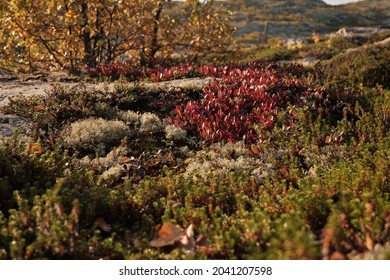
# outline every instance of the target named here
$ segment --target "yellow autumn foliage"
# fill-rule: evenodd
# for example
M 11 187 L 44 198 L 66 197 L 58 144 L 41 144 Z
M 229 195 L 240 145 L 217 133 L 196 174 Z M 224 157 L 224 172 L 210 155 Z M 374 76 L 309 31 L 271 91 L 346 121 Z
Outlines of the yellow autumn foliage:
M 232 42 L 234 29 L 229 25 L 230 14 L 213 1 L 202 2 L 191 0 L 179 3 L 169 0 L 134 0 L 130 1 L 110 0 L 10 0 L 0 4 L 0 67 L 4 68 L 9 67 L 19 68 L 25 71 L 42 68 L 48 69 L 61 68 L 76 72 L 84 68 L 93 67 L 100 63 L 104 63 L 126 59 L 131 55 L 137 55 L 140 61 L 146 63 L 156 57 L 168 57 L 174 54 L 184 57 L 198 57 L 203 54 L 223 51 Z

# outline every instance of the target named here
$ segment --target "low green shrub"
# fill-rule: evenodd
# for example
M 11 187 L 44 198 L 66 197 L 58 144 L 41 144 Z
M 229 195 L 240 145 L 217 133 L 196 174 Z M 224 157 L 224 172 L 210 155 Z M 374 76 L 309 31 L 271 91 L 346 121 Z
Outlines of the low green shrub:
M 390 66 L 388 62 L 390 55 L 390 44 L 385 45 L 378 45 L 366 47 L 362 47 L 337 55 L 330 60 L 323 63 L 324 71 L 327 76 L 336 79 L 345 80 L 355 85 L 361 84 L 368 87 L 374 87 L 378 84 L 389 89 L 390 85 Z
M 328 43 L 328 47 L 337 51 L 344 51 L 351 48 L 356 48 L 357 46 L 358 45 L 354 44 L 350 38 L 342 36 L 333 36 L 335 37 L 331 37 L 327 43 Z
M 7 216 L 7 211 L 16 205 L 12 198 L 14 191 L 20 191 L 30 198 L 31 203 L 35 195 L 42 194 L 46 189 L 50 188 L 55 184 L 56 178 L 64 172 L 66 163 L 70 161 L 68 154 L 57 150 L 53 151 L 46 150 L 39 141 L 35 143 L 32 139 L 16 135 L 12 138 L 4 141 L 2 146 L 0 146 L 0 210 Z

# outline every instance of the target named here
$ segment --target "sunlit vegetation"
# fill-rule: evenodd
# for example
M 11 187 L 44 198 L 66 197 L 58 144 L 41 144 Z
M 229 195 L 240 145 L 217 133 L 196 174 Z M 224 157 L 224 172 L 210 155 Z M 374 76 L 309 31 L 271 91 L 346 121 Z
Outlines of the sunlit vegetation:
M 390 259 L 390 96 L 388 58 L 390 45 L 367 46 L 384 38 L 372 36 L 363 42 L 352 42 L 342 38 L 326 38 L 315 34 L 302 46 L 277 46 L 278 39 L 269 40 L 268 45 L 227 55 L 240 61 L 225 63 L 225 57 L 212 63 L 206 61 L 209 53 L 224 50 L 214 38 L 218 32 L 230 32 L 226 22 L 213 18 L 211 23 L 221 28 L 198 42 L 194 22 L 206 24 L 208 13 L 216 7 L 189 1 L 183 7 L 197 7 L 198 14 L 188 14 L 188 34 L 193 39 L 184 38 L 191 46 L 188 51 L 197 57 L 184 56 L 177 60 L 160 56 L 174 51 L 181 43 L 172 40 L 172 45 L 153 54 L 153 23 L 159 8 L 172 2 L 155 0 L 147 2 L 158 10 L 144 7 L 143 14 L 149 22 L 145 31 L 142 26 L 122 25 L 118 29 L 136 28 L 146 40 L 134 41 L 146 63 L 133 63 L 132 59 L 116 60 L 118 52 L 106 57 L 111 38 L 106 38 L 89 53 L 83 49 L 82 39 L 88 32 L 102 35 L 92 25 L 89 30 L 73 12 L 84 8 L 80 1 L 69 1 L 69 5 L 58 7 L 56 1 L 43 1 L 63 25 L 54 33 L 60 36 L 71 26 L 74 37 L 45 47 L 52 33 L 42 33 L 45 38 L 29 37 L 20 45 L 22 32 L 14 38 L 4 29 L 2 35 L 10 38 L 5 49 L 20 63 L 30 66 L 87 69 L 88 80 L 100 85 L 92 88 L 82 84 L 72 87 L 56 86 L 44 96 L 15 97 L 0 111 L 30 120 L 30 130 L 0 139 L 0 259 L 342 259 L 365 258 L 370 253 L 378 259 Z M 98 14 L 104 22 L 116 6 L 101 7 L 99 1 L 90 1 L 91 5 L 81 18 L 89 22 Z M 172 80 L 208 78 L 208 82 L 199 86 L 179 87 L 162 85 Z M 2 9 L 2 13 L 14 13 L 13 25 L 26 19 L 24 12 L 16 18 L 19 1 L 10 1 L 11 5 Z M 286 61 L 316 55 L 320 62 L 309 67 Z M 69 47 L 69 55 L 51 59 L 46 53 Z M 136 9 L 141 1 L 122 1 L 127 9 Z M 36 55 L 24 57 L 38 47 L 47 61 Z M 35 32 L 44 19 L 37 20 L 27 32 Z M 112 22 L 120 22 L 122 14 L 111 13 Z M 157 27 L 167 31 L 167 22 L 160 20 Z M 162 9 L 161 19 L 171 17 Z M 251 54 L 259 60 L 247 62 Z M 23 48 L 18 52 L 11 52 L 18 45 Z M 36 6 L 28 6 L 32 14 Z M 229 35 L 223 43 L 229 45 Z
M 78 72 L 89 67 L 94 67 L 100 63 L 108 63 L 126 57 L 132 57 L 134 64 L 147 64 L 157 58 L 166 58 L 175 53 L 179 53 L 184 59 L 195 60 L 206 53 L 218 53 L 226 51 L 233 39 L 233 30 L 229 22 L 230 14 L 212 1 L 205 4 L 190 0 L 186 1 L 171 13 L 173 2 L 169 0 L 99 1 L 83 1 L 75 0 L 69 1 L 47 0 L 31 1 L 12 0 L 0 5 L 0 62 L 8 67 L 19 66 L 19 69 L 25 71 L 49 67 L 53 69 L 66 69 L 72 72 Z

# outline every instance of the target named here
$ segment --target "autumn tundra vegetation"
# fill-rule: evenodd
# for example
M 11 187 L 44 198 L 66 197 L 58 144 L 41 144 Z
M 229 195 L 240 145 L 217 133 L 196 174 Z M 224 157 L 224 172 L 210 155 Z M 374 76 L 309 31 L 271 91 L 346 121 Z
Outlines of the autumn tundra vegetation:
M 29 129 L 0 139 L 0 259 L 330 259 L 390 259 L 390 92 L 389 43 L 383 42 L 390 33 L 375 34 L 357 40 L 313 34 L 303 46 L 283 46 L 273 37 L 259 47 L 243 49 L 230 21 L 232 13 L 217 1 L 200 2 L 193 0 L 181 2 L 157 0 L 146 1 L 80 0 L 10 0 L 0 4 L 0 68 L 2 73 L 40 73 L 42 78 L 54 71 L 65 70 L 81 82 L 71 87 L 55 85 L 45 96 L 19 96 L 10 100 L 1 110 L 2 114 L 18 115 L 29 123 Z M 296 62 L 308 56 L 317 56 L 318 63 L 306 67 Z

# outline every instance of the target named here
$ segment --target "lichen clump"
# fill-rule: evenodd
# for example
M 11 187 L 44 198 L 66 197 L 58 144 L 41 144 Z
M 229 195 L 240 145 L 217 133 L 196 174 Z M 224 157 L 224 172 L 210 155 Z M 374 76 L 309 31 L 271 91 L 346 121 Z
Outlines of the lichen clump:
M 169 140 L 173 140 L 178 141 L 185 140 L 187 135 L 187 132 L 179 127 L 178 127 L 174 125 L 167 125 L 165 128 L 166 138 Z
M 120 111 L 118 114 L 118 118 L 124 122 L 128 125 L 138 126 L 140 123 L 140 115 L 136 112 L 130 110 L 128 111 Z
M 284 150 L 275 150 L 261 153 L 261 155 L 253 156 L 247 151 L 243 142 L 241 141 L 234 143 L 228 143 L 224 144 L 218 143 L 210 146 L 208 151 L 203 150 L 198 152 L 194 157 L 188 159 L 185 177 L 197 180 L 198 178 L 207 179 L 215 177 L 220 178 L 226 177 L 228 173 L 245 174 L 251 176 L 260 184 L 264 183 L 264 179 L 276 171 L 272 164 L 270 162 L 273 157 L 280 158 L 287 152 Z
M 69 129 L 66 129 L 65 134 L 66 135 L 64 139 L 67 144 L 76 148 L 86 149 L 91 148 L 95 149 L 95 151 L 97 147 L 99 150 L 114 146 L 120 142 L 123 138 L 130 134 L 130 130 L 128 126 L 122 121 L 111 121 L 100 118 L 96 119 L 95 118 L 91 118 L 72 123 Z
M 140 130 L 142 131 L 149 132 L 153 132 L 158 130 L 162 128 L 162 123 L 161 121 L 156 114 L 152 113 L 144 113 L 140 118 Z

